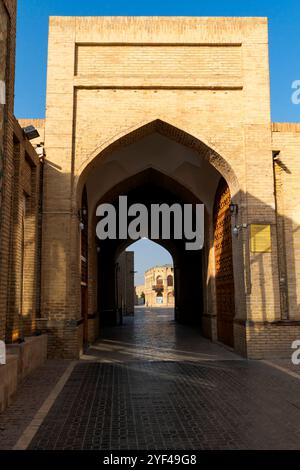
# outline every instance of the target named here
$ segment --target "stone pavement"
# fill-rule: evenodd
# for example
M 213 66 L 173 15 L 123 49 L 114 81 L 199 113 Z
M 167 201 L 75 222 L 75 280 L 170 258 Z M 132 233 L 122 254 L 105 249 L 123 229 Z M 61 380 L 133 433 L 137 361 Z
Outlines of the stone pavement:
M 194 329 L 178 325 L 172 322 L 172 311 L 139 309 L 135 318 L 126 318 L 124 326 L 106 330 L 102 338 L 77 363 L 64 387 L 29 445 L 30 449 L 240 449 L 300 449 L 300 381 L 297 375 L 300 369 L 295 366 L 284 371 L 289 361 L 273 361 L 273 367 L 262 361 L 247 361 L 221 346 L 208 342 Z M 31 419 L 27 402 L 22 400 L 22 389 L 16 401 L 0 418 L 0 428 L 4 426 L 2 448 L 11 448 Z M 68 364 L 56 362 L 52 366 L 53 384 L 63 374 Z M 31 393 L 46 395 L 45 374 L 43 379 L 32 385 Z M 25 425 L 19 417 L 23 406 Z M 16 433 L 16 427 L 21 424 L 22 429 Z M 16 426 L 11 425 L 17 419 Z
M 12 448 L 30 423 L 39 409 L 61 377 L 70 362 L 65 360 L 48 360 L 44 365 L 36 370 L 29 376 L 25 379 L 18 389 L 17 393 L 13 402 L 4 412 L 0 414 L 0 450 L 6 450 Z
M 226 359 L 235 360 L 241 360 L 241 357 L 232 352 L 231 350 L 210 341 L 202 336 L 197 328 L 177 324 L 174 320 L 174 314 L 173 309 L 155 308 L 137 308 L 134 317 L 124 317 L 124 326 L 105 329 L 103 337 L 94 345 L 89 350 L 81 359 L 86 360 L 106 362 L 124 362 L 140 360 L 145 361 L 167 361 L 171 360 L 186 361 L 213 360 L 222 360 Z

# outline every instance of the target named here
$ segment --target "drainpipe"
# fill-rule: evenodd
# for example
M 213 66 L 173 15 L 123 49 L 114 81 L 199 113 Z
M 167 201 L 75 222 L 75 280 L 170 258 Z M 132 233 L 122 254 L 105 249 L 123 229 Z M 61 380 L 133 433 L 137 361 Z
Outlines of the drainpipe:
M 274 191 L 275 204 L 276 224 L 277 246 L 277 256 L 279 279 L 280 302 L 281 314 L 281 320 L 289 320 L 289 310 L 288 287 L 288 278 L 286 254 L 285 222 L 283 214 L 283 188 L 282 173 L 284 169 L 284 165 L 280 159 L 280 151 L 273 151 L 273 169 Z
M 37 318 L 41 318 L 41 295 L 42 273 L 42 239 L 43 217 L 43 208 L 44 186 L 44 170 L 45 158 L 44 147 L 43 146 L 35 148 L 37 152 L 39 156 L 40 165 L 39 184 L 39 191 L 38 214 L 38 250 L 37 254 L 38 258 L 38 266 L 37 285 L 38 289 L 37 310 Z

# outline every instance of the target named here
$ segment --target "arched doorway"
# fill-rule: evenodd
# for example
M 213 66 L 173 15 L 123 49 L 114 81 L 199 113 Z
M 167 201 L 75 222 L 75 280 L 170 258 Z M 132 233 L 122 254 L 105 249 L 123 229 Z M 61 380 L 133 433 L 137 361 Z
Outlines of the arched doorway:
M 166 279 L 167 272 L 174 270 L 174 263 L 171 253 L 159 243 L 154 242 L 145 237 L 130 244 L 121 254 L 118 259 L 126 262 L 127 270 L 127 279 L 121 279 L 129 291 L 134 290 L 135 296 L 135 305 L 137 310 L 140 305 L 151 308 L 157 306 L 156 298 L 157 294 L 163 294 L 163 301 L 162 306 L 167 307 L 167 295 L 168 289 Z M 170 306 L 174 311 L 174 303 Z M 129 274 L 133 272 L 133 277 Z
M 168 250 L 173 258 L 174 264 L 174 280 L 172 276 L 172 293 L 174 289 L 173 284 L 177 286 L 173 295 L 173 304 L 175 308 L 175 319 L 181 323 L 201 325 L 203 309 L 202 260 L 202 251 L 185 251 L 185 240 L 171 238 L 170 240 L 161 238 L 153 240 Z M 117 212 L 119 195 L 128 195 L 128 206 L 139 202 L 150 208 L 151 204 L 166 203 L 171 206 L 175 202 L 183 205 L 191 201 L 198 202 L 194 195 L 170 178 L 153 169 L 149 169 L 125 180 L 121 184 L 114 187 L 112 191 L 104 195 L 101 201 L 115 205 Z M 115 301 L 116 283 L 115 264 L 119 255 L 132 243 L 132 239 L 120 240 L 108 240 L 97 241 L 98 251 L 98 306 L 100 322 L 100 326 L 118 325 L 121 320 Z M 159 274 L 154 281 L 156 292 L 156 304 L 160 305 L 168 303 L 167 291 L 163 293 L 164 285 L 164 278 Z
M 90 250 L 90 259 L 97 259 L 91 272 L 89 278 L 94 279 L 94 284 L 88 292 L 94 292 L 96 317 L 101 328 L 106 325 L 117 325 L 120 320 L 116 307 L 115 294 L 116 275 L 115 264 L 117 255 L 130 244 L 132 240 L 107 240 L 99 242 L 95 240 L 96 208 L 101 203 L 110 203 L 117 206 L 119 196 L 124 195 L 128 196 L 128 205 L 140 203 L 145 205 L 167 203 L 194 204 L 203 202 L 205 206 L 205 243 L 203 249 L 198 251 L 186 251 L 182 240 L 171 239 L 167 240 L 155 240 L 170 251 L 174 260 L 174 271 L 173 275 L 176 288 L 172 295 L 171 278 L 168 282 L 170 291 L 166 295 L 166 304 L 173 301 L 175 308 L 175 318 L 178 322 L 202 326 L 205 335 L 213 339 L 218 339 L 229 345 L 233 345 L 233 315 L 230 322 L 231 333 L 222 333 L 222 327 L 213 328 L 215 319 L 220 323 L 221 316 L 217 313 L 217 301 L 212 298 L 221 289 L 219 279 L 215 279 L 214 239 L 216 234 L 215 225 L 217 207 L 220 196 L 218 188 L 223 175 L 228 175 L 231 188 L 234 192 L 233 201 L 237 202 L 236 195 L 237 181 L 226 161 L 198 141 L 190 141 L 191 137 L 176 128 L 172 134 L 173 128 L 165 123 L 159 128 L 156 120 L 153 125 L 146 126 L 138 132 L 134 131 L 128 135 L 128 139 L 120 139 L 111 148 L 107 148 L 87 166 L 81 176 L 78 186 L 79 192 L 84 180 L 87 188 L 89 209 L 89 239 L 94 241 Z M 223 263 L 223 252 L 216 250 L 217 262 Z M 231 238 L 231 230 L 228 223 L 223 228 Z M 220 164 L 221 173 L 215 168 Z M 226 196 L 230 204 L 230 192 Z M 232 290 L 228 297 L 232 298 Z M 98 335 L 99 327 L 94 336 Z
M 174 292 L 172 291 L 173 292 L 168 292 L 167 295 L 167 302 L 168 306 L 173 306 L 174 304 Z

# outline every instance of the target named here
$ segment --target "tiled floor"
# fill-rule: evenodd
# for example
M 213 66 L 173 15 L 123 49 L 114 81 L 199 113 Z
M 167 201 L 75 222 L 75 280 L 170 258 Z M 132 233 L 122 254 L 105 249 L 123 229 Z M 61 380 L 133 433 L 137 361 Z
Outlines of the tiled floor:
M 202 338 L 198 330 L 173 323 L 173 311 L 141 309 L 136 312 L 135 318 L 126 318 L 124 326 L 105 330 L 103 337 L 88 352 L 77 365 L 62 392 L 31 443 L 30 449 L 259 449 L 300 448 L 300 380 L 258 361 L 246 361 L 227 349 Z
M 178 361 L 221 360 L 241 360 L 241 357 L 237 355 L 227 348 L 213 343 L 202 336 L 198 327 L 192 327 L 180 325 L 175 323 L 173 309 L 166 309 L 160 308 L 156 309 L 140 308 L 136 310 L 134 317 L 124 317 L 124 326 L 109 328 L 105 330 L 102 338 L 94 345 L 89 350 L 82 360 L 88 360 L 106 362 L 124 362 L 140 360 L 145 361 Z
M 272 366 L 262 361 L 246 361 L 221 345 L 214 344 L 202 337 L 197 329 L 174 324 L 172 310 L 138 309 L 134 318 L 126 318 L 123 326 L 105 330 L 103 336 L 76 364 L 64 387 L 29 445 L 30 449 L 265 449 L 300 449 L 300 379 L 298 366 L 289 366 L 288 360 L 274 361 Z M 42 403 L 69 366 L 69 362 L 49 361 L 46 365 L 30 377 L 20 389 L 13 405 L 0 416 L 0 448 L 12 448 L 32 419 Z
M 53 389 L 68 366 L 71 361 L 61 360 L 49 360 L 42 366 L 25 379 L 18 389 L 17 393 L 12 403 L 0 416 L 0 450 L 12 448 L 30 423 L 41 406 Z
M 77 365 L 65 387 L 31 444 L 30 449 L 231 449 L 300 448 L 300 381 L 289 377 L 259 362 L 227 361 L 191 363 L 174 361 L 113 363 L 81 363 Z

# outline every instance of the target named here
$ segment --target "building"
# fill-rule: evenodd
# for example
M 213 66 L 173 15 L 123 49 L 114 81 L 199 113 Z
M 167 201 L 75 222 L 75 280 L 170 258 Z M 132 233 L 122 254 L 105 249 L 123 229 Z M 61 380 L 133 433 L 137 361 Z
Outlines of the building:
M 300 335 L 299 300 L 299 209 L 297 200 L 299 125 L 271 124 L 267 20 L 263 18 L 189 18 L 156 17 L 152 18 L 54 17 L 50 19 L 47 107 L 45 138 L 47 157 L 45 168 L 42 268 L 42 319 L 49 332 L 49 352 L 76 358 L 81 348 L 83 327 L 80 296 L 80 245 L 78 211 L 82 206 L 82 194 L 86 191 L 91 217 L 89 225 L 89 313 L 88 328 L 94 336 L 98 334 L 94 317 L 101 316 L 103 321 L 117 322 L 115 302 L 114 260 L 122 242 L 102 242 L 101 259 L 95 260 L 95 207 L 101 201 L 115 201 L 120 194 L 127 194 L 133 202 L 162 200 L 186 203 L 202 201 L 206 209 L 206 242 L 201 253 L 185 251 L 180 241 L 160 241 L 173 255 L 176 292 L 176 321 L 201 325 L 205 335 L 234 347 L 237 352 L 252 358 L 290 354 L 291 341 Z M 102 299 L 98 310 L 97 297 Z
M 165 203 L 193 204 L 202 202 L 205 206 L 205 242 L 202 251 L 187 251 L 182 239 L 154 240 L 169 251 L 174 261 L 175 317 L 178 322 L 194 325 L 213 341 L 220 341 L 248 358 L 287 357 L 291 352 L 291 342 L 300 337 L 300 205 L 299 172 L 300 124 L 271 123 L 267 18 L 125 17 L 50 17 L 46 120 L 38 123 L 42 137 L 35 142 L 38 153 L 44 141 L 46 156 L 39 168 L 36 157 L 12 116 L 15 25 L 15 2 L 1 1 L 1 26 L 5 40 L 0 46 L 7 55 L 7 60 L 1 60 L 1 98 L 6 94 L 6 104 L 1 104 L 1 142 L 2 148 L 0 244 L 0 337 L 14 344 L 24 335 L 40 332 L 48 334 L 48 357 L 78 358 L 85 344 L 97 338 L 103 324 L 120 324 L 120 305 L 117 293 L 116 259 L 133 241 L 127 238 L 100 241 L 96 239 L 96 208 L 102 201 L 117 205 L 119 195 L 127 195 L 131 203 Z M 28 205 L 31 212 L 27 236 L 22 228 Z M 156 279 L 151 289 L 160 303 L 160 284 Z M 30 254 L 25 254 L 25 239 L 31 242 Z M 36 201 L 39 193 L 38 226 L 36 230 Z M 31 300 L 35 292 L 36 304 Z
M 13 178 L 13 137 L 14 119 L 13 115 L 14 103 L 14 84 L 15 62 L 16 20 L 16 1 L 10 0 L 1 0 L 0 3 L 0 251 L 1 255 L 0 260 L 0 336 L 2 340 L 6 335 L 6 323 L 8 280 L 9 250 L 10 231 L 12 223 L 11 205 Z
M 39 314 L 39 283 L 40 272 L 39 253 L 41 248 L 39 235 L 41 228 L 39 216 L 40 196 L 40 163 L 39 158 L 28 138 L 14 116 L 14 79 L 15 57 L 16 21 L 16 1 L 8 0 L 0 0 L 0 7 L 0 253 L 0 339 L 5 339 L 7 343 L 11 343 L 22 340 L 25 335 L 30 335 L 37 330 L 36 319 Z
M 16 390 L 18 384 L 29 373 L 44 362 L 47 356 L 47 336 L 40 334 L 38 320 L 41 314 L 40 299 L 42 220 L 41 215 L 43 162 L 30 142 L 31 137 L 38 134 L 35 129 L 23 129 L 14 116 L 14 83 L 16 20 L 16 2 L 11 0 L 0 0 L 0 340 L 6 342 L 7 363 L 0 366 L 0 411 L 6 407 Z
M 135 286 L 135 305 L 144 305 L 145 303 L 145 286 L 144 284 L 142 285 Z
M 174 268 L 170 265 L 165 265 L 163 266 L 156 266 L 150 269 L 145 272 L 145 305 L 149 307 L 174 307 L 175 303 L 174 276 Z

